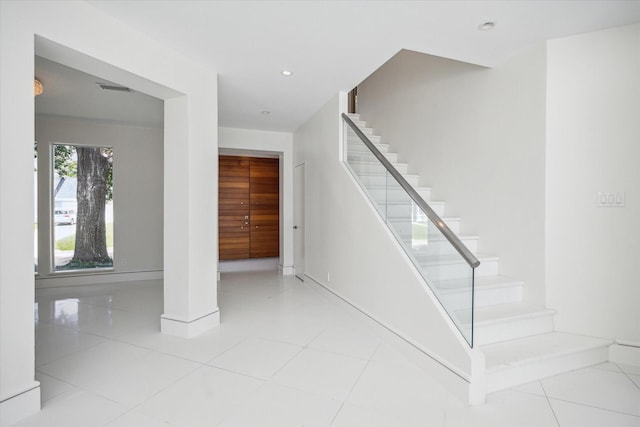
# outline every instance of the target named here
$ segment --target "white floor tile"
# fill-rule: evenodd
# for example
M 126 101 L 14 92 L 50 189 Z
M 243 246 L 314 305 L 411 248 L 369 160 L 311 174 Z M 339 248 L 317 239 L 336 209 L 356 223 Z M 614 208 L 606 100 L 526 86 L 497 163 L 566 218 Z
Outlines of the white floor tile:
M 74 391 L 64 394 L 45 403 L 40 412 L 16 424 L 16 427 L 38 426 L 45 427 L 100 427 L 124 413 L 127 409 L 121 405 L 87 391 Z
M 360 328 L 355 328 L 342 325 L 337 325 L 328 328 L 310 343 L 309 347 L 325 351 L 336 353 L 368 360 L 382 343 L 369 332 Z
M 378 414 L 371 410 L 358 407 L 348 403 L 344 403 L 335 419 L 331 425 L 331 427 L 389 427 L 398 425 L 398 421 L 393 417 Z
M 420 370 L 409 366 L 402 367 L 370 361 L 347 400 L 350 403 L 379 413 L 387 417 L 398 417 L 401 424 L 414 425 L 442 426 L 444 418 L 446 402 L 448 394 L 444 388 Z
M 595 369 L 584 369 L 553 377 L 541 381 L 548 397 L 614 411 L 640 416 L 640 390 L 629 379 L 626 374 Z
M 640 417 L 620 413 L 576 404 L 568 402 L 551 399 L 550 402 L 561 427 L 640 427 Z
M 204 366 L 168 387 L 136 408 L 136 411 L 146 416 L 178 426 L 215 426 L 230 414 L 245 406 L 263 383 L 259 380 L 208 366 Z
M 382 363 L 400 366 L 406 366 L 407 364 L 411 364 L 405 356 L 395 349 L 385 344 L 381 344 L 371 357 L 371 360 Z
M 301 390 L 318 393 L 334 399 L 342 401 L 346 398 L 360 376 L 367 363 L 367 361 L 308 348 L 301 352 L 274 376 L 273 380 L 277 383 Z
M 117 338 L 121 341 L 151 349 L 156 351 L 201 363 L 205 363 L 244 340 L 249 335 L 249 329 L 243 331 L 223 322 L 219 327 L 189 339 L 169 335 L 161 333 L 159 327 L 150 332 L 147 328 L 133 329 Z
M 36 366 L 40 366 L 44 364 L 52 362 L 62 357 L 70 355 L 76 352 L 99 344 L 105 342 L 105 338 L 67 328 L 44 323 L 39 323 L 36 329 L 36 343 L 35 348 Z
M 269 379 L 286 364 L 297 354 L 303 349 L 301 347 L 285 343 L 251 337 L 240 343 L 219 356 L 207 363 L 217 367 L 261 379 Z
M 79 351 L 72 354 L 39 367 L 40 371 L 74 385 L 82 385 L 87 383 L 95 378 L 101 377 L 103 373 L 126 367 L 126 366 L 149 352 L 149 350 L 114 341 L 109 340 L 90 348 Z
M 535 395 L 543 397 L 546 397 L 544 390 L 541 385 L 539 381 L 526 384 L 512 388 L 512 390 L 516 391 Z
M 327 328 L 328 324 L 322 321 L 308 319 L 303 317 L 287 315 L 281 312 L 279 315 L 267 315 L 254 325 L 253 335 L 260 337 L 280 341 L 297 345 L 304 346 L 310 343 Z
M 620 369 L 627 374 L 640 375 L 640 366 L 629 365 L 621 364 L 617 364 Z
M 111 422 L 105 425 L 105 427 L 173 427 L 171 424 L 143 415 L 134 411 L 130 411 Z
M 589 367 L 592 369 L 597 369 L 609 371 L 614 372 L 622 372 L 622 370 L 615 363 L 609 362 L 604 362 L 606 363 L 602 363 Z
M 63 394 L 72 390 L 76 388 L 75 386 L 59 380 L 43 373 L 36 370 L 35 379 L 40 382 L 41 398 L 41 402 L 43 403 L 55 397 Z
M 231 414 L 220 426 L 225 427 L 287 427 L 302 426 L 307 427 L 320 426 L 324 427 L 329 426 L 337 413 L 341 403 L 323 396 L 292 389 L 269 382 L 262 387 L 247 406 Z
M 89 381 L 83 384 L 83 388 L 87 389 L 114 401 L 131 407 L 141 403 L 184 376 L 200 367 L 200 364 L 183 359 L 155 352 L 148 352 L 130 363 L 113 365 L 107 367 Z
M 224 273 L 219 297 L 222 319 L 221 326 L 189 340 L 160 334 L 159 321 L 163 303 L 161 280 L 93 286 L 37 290 L 35 307 L 37 379 L 41 381 L 43 411 L 19 424 L 29 426 L 192 427 L 224 425 L 229 426 L 354 426 L 526 426 L 557 427 L 551 404 L 562 427 L 578 425 L 640 426 L 640 367 L 605 363 L 489 395 L 486 405 L 470 407 L 459 401 L 396 350 L 396 342 L 387 341 L 363 315 L 315 286 L 274 272 Z
M 554 415 L 546 398 L 524 393 L 507 390 L 489 395 L 485 405 L 467 406 L 453 399 L 449 403 L 446 413 L 445 427 L 493 427 L 500 426 L 509 427 L 513 426 L 522 427 L 558 427 Z

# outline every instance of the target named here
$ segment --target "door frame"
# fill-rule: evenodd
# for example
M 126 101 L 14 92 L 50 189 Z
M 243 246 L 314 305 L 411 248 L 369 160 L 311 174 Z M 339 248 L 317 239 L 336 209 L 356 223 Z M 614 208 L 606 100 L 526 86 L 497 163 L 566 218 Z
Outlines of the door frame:
M 304 281 L 304 274 L 306 269 L 305 246 L 305 206 L 306 202 L 305 198 L 306 190 L 306 170 L 305 163 L 294 166 L 294 227 L 294 252 L 293 256 L 294 272 L 295 276 L 302 281 Z

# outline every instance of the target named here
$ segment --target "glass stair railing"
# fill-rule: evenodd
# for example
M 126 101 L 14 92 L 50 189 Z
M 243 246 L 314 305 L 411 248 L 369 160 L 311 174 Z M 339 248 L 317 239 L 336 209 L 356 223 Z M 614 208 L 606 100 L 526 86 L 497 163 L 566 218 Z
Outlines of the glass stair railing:
M 351 119 L 347 114 L 342 114 L 345 133 L 345 162 L 350 170 L 412 262 L 469 345 L 473 348 L 474 271 L 480 262 L 414 188 L 417 183 L 417 177 L 401 174 L 361 129 Z

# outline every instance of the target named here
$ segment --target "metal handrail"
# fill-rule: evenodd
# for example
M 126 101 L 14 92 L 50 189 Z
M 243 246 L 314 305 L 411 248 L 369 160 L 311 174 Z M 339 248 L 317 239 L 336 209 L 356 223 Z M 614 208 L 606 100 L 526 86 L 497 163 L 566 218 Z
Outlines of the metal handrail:
M 436 226 L 468 264 L 471 268 L 475 268 L 479 266 L 480 262 L 464 244 L 451 230 L 437 214 L 406 180 L 389 161 L 375 146 L 369 139 L 345 113 L 341 113 L 344 120 L 386 169 L 396 180 L 412 199 Z

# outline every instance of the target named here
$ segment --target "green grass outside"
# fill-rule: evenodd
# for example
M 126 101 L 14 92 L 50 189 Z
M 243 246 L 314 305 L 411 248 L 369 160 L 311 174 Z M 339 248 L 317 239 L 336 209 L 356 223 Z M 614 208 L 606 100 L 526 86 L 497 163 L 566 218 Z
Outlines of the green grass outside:
M 427 240 L 428 238 L 428 225 L 426 224 L 416 223 L 412 223 L 412 238 L 418 240 Z
M 75 233 L 66 237 L 56 241 L 55 246 L 57 250 L 67 251 L 75 249 Z M 106 233 L 107 247 L 112 249 L 113 245 L 113 223 L 106 223 Z

